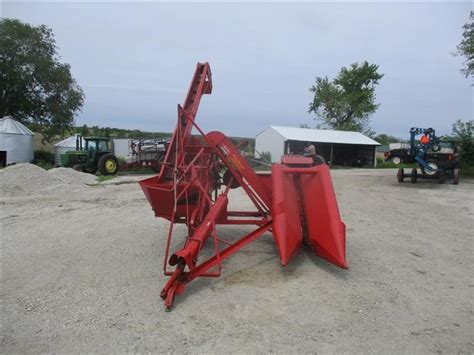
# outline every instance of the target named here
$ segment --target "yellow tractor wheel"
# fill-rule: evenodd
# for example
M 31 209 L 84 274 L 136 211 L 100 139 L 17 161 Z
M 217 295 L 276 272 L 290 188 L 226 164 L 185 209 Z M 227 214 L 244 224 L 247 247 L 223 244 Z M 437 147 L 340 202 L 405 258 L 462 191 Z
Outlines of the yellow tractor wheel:
M 115 175 L 118 171 L 118 161 L 116 157 L 112 154 L 106 154 L 100 158 L 98 164 L 98 168 L 102 175 Z

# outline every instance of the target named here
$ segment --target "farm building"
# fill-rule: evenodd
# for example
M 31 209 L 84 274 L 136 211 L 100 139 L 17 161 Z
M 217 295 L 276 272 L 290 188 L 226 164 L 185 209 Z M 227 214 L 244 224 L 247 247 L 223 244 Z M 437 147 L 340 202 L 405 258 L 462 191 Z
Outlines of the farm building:
M 0 166 L 8 165 L 18 163 L 25 163 L 30 162 L 34 159 L 33 142 L 34 133 L 25 126 L 19 122 L 10 117 L 7 116 L 0 119 Z
M 259 158 L 261 153 L 270 152 L 272 162 L 279 162 L 282 155 L 293 154 L 302 154 L 307 143 L 313 143 L 316 148 L 317 154 L 323 156 L 330 165 L 357 166 L 364 166 L 375 167 L 376 163 L 376 148 L 380 144 L 359 132 L 327 130 L 287 127 L 275 126 L 270 126 L 261 132 L 256 136 L 255 149 L 255 156 Z

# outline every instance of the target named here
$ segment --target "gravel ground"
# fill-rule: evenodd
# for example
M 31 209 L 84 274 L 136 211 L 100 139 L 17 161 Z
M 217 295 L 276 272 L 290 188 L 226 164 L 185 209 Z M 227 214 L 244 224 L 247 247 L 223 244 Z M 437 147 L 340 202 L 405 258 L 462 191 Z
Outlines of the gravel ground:
M 110 182 L 96 186 L 87 186 L 79 191 L 51 190 L 41 196 L 0 197 L 2 256 L 2 304 L 1 353 L 73 352 L 131 352 L 222 353 L 233 352 L 268 353 L 363 352 L 474 353 L 474 316 L 473 312 L 474 276 L 474 180 L 464 181 L 458 186 L 426 182 L 397 184 L 394 170 L 334 170 L 333 175 L 341 213 L 347 226 L 347 249 L 350 270 L 341 270 L 302 250 L 287 268 L 281 268 L 271 235 L 264 236 L 233 257 L 224 265 L 223 276 L 217 279 L 200 279 L 189 285 L 184 295 L 178 297 L 172 312 L 165 312 L 158 294 L 166 280 L 161 271 L 167 222 L 155 218 L 139 187 L 132 181 L 138 177 L 118 179 L 119 185 Z M 246 231 L 242 228 L 228 227 L 221 230 L 223 238 L 231 239 Z M 242 207 L 248 203 L 240 190 L 232 191 L 232 204 Z

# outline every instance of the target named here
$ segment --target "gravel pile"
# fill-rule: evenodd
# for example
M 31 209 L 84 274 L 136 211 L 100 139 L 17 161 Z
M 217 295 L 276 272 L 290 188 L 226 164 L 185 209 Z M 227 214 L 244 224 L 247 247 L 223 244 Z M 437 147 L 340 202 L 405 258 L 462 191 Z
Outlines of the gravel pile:
M 95 182 L 95 176 L 89 174 L 78 172 L 68 168 L 56 168 L 48 171 L 38 166 L 27 163 L 10 166 L 4 169 L 0 170 L 0 197 L 12 197 L 45 194 L 56 192 L 66 192 Z
M 48 171 L 47 172 L 49 175 L 64 181 L 65 183 L 77 185 L 77 184 L 82 185 L 80 184 L 90 185 L 96 183 L 96 176 L 91 174 L 87 173 L 80 172 L 70 168 L 58 167 L 60 168 L 55 168 Z

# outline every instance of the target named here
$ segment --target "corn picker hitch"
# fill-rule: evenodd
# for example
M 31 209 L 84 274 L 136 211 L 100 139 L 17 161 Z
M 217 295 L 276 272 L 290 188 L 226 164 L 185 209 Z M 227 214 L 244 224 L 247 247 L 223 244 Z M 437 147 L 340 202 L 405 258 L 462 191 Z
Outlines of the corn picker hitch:
M 271 173 L 256 173 L 227 137 L 218 131 L 204 133 L 196 123 L 196 116 L 202 95 L 212 93 L 212 79 L 209 63 L 198 63 L 183 106 L 178 105 L 178 120 L 159 174 L 138 182 L 152 207 L 156 217 L 161 217 L 170 221 L 165 250 L 164 274 L 170 276 L 161 293 L 167 310 L 171 308 L 176 294 L 183 293 L 187 284 L 198 277 L 217 277 L 221 275 L 223 261 L 267 232 L 272 232 L 283 267 L 287 265 L 303 243 L 309 246 L 316 255 L 342 268 L 347 268 L 345 256 L 345 226 L 340 217 L 329 171 L 327 165 L 314 166 L 311 158 L 299 156 L 283 156 L 280 164 L 273 164 Z M 216 231 L 216 225 L 240 225 L 255 226 L 254 230 L 232 243 L 220 238 Z M 230 189 L 241 187 L 253 204 L 254 209 L 249 211 L 234 211 L 228 209 Z M 173 227 L 177 222 L 187 225 L 187 232 L 181 248 L 171 253 Z M 213 242 L 214 255 L 206 260 L 200 260 L 200 253 L 207 242 Z M 191 135 L 193 129 L 202 136 Z

